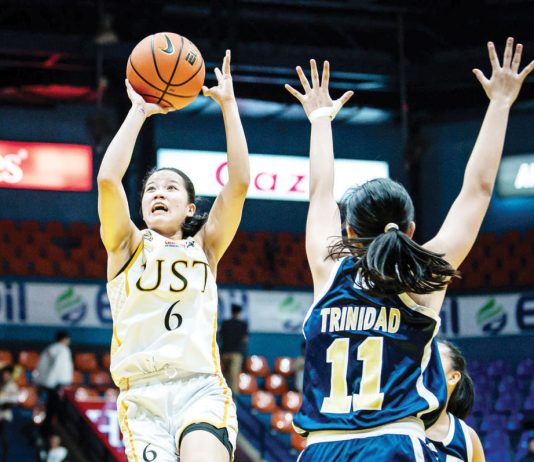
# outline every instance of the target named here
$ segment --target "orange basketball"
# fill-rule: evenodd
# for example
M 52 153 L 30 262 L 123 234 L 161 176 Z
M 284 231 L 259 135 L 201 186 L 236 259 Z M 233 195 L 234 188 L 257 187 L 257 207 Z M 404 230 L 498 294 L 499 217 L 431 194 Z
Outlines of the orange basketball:
M 184 37 L 174 33 L 163 32 L 149 36 L 140 41 L 133 50 L 128 60 L 126 74 L 128 79 L 135 91 L 139 93 L 146 101 L 158 104 L 163 107 L 183 108 L 189 104 L 198 96 L 205 79 L 205 70 L 204 61 L 199 51 L 191 41 Z

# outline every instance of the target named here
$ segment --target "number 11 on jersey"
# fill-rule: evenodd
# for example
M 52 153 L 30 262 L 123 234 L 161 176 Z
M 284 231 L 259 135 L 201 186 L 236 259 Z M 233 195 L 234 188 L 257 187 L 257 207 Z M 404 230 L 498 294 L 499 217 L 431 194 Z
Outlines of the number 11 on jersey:
M 383 337 L 369 337 L 360 344 L 357 350 L 357 359 L 363 362 L 359 393 L 352 395 L 348 395 L 347 373 L 349 359 L 350 341 L 347 337 L 334 340 L 327 350 L 326 361 L 331 364 L 331 383 L 330 396 L 324 398 L 320 413 L 351 413 L 351 407 L 354 411 L 363 410 L 380 410 L 383 404 L 384 394 L 380 392 L 382 365 Z

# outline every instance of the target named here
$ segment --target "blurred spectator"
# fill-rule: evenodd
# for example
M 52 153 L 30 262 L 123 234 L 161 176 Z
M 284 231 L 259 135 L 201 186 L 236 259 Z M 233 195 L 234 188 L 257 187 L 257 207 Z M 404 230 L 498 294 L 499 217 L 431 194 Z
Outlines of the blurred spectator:
M 41 353 L 39 362 L 37 368 L 37 376 L 35 380 L 42 390 L 46 395 L 46 416 L 43 426 L 43 435 L 45 438 L 51 435 L 53 422 L 59 411 L 60 403 L 60 394 L 62 387 L 71 385 L 73 373 L 73 364 L 71 351 L 69 347 L 70 343 L 70 338 L 67 332 L 61 331 L 56 334 L 56 342 L 50 345 Z
M 47 455 L 46 462 L 63 462 L 66 460 L 68 453 L 67 449 L 61 445 L 61 440 L 59 436 L 54 434 L 49 437 L 49 450 Z
M 294 373 L 294 386 L 297 391 L 302 392 L 303 382 L 304 363 L 305 357 L 304 359 L 305 352 L 306 342 L 302 340 L 301 347 L 301 355 L 293 359 L 292 365 L 292 369 Z
M 221 345 L 221 354 L 222 372 L 234 395 L 238 392 L 239 374 L 241 372 L 247 345 L 248 337 L 248 326 L 246 322 L 240 319 L 242 308 L 239 304 L 231 304 L 231 311 L 232 315 L 230 319 L 223 321 L 220 331 Z
M 530 437 L 528 441 L 527 453 L 524 457 L 520 459 L 520 462 L 534 462 L 534 437 Z
M 0 371 L 0 442 L 2 446 L 2 462 L 8 462 L 9 442 L 7 434 L 7 427 L 13 419 L 13 416 L 11 408 L 18 403 L 18 388 L 13 378 L 13 367 L 10 365 L 3 367 Z

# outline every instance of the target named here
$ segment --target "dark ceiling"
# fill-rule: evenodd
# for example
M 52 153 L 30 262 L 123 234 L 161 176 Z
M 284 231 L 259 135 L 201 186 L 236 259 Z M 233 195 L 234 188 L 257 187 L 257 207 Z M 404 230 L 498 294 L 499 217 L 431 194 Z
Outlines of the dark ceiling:
M 506 36 L 513 35 L 525 45 L 524 62 L 534 58 L 534 1 L 522 0 L 451 1 L 345 0 L 200 0 L 180 1 L 158 0 L 1 0 L 0 5 L 0 102 L 16 104 L 50 104 L 60 100 L 93 100 L 101 95 L 106 105 L 124 102 L 123 82 L 127 57 L 136 43 L 145 36 L 158 31 L 177 32 L 191 39 L 201 51 L 208 66 L 208 75 L 211 80 L 213 66 L 219 63 L 225 48 L 232 48 L 237 95 L 244 97 L 273 101 L 291 101 L 282 86 L 284 82 L 295 83 L 294 67 L 298 64 L 306 65 L 309 58 L 331 60 L 333 93 L 335 97 L 345 89 L 356 89 L 355 103 L 395 111 L 400 107 L 401 88 L 405 88 L 406 105 L 413 113 L 436 114 L 479 107 L 484 103 L 484 95 L 471 73 L 473 67 L 489 68 L 485 44 L 490 39 L 496 41 L 500 53 Z M 117 42 L 97 46 L 94 39 L 110 18 Z M 530 76 L 523 90 L 522 103 L 534 102 L 534 77 Z M 98 86 L 99 76 L 105 76 L 107 83 Z

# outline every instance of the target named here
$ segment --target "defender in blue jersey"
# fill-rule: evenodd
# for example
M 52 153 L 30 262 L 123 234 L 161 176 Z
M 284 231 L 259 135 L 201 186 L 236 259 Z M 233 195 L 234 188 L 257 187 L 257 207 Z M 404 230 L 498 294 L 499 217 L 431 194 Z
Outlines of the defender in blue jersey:
M 425 443 L 425 420 L 429 423 L 436 418 L 444 404 L 446 389 L 443 373 L 435 346 L 435 336 L 439 328 L 439 312 L 448 284 L 473 244 L 488 206 L 501 157 L 510 106 L 516 98 L 523 81 L 534 66 L 534 62 L 518 73 L 522 45 L 518 45 L 513 56 L 513 40 L 509 38 L 501 67 L 492 42 L 488 44 L 493 74 L 489 80 L 478 70 L 473 71 L 491 100 L 476 144 L 467 165 L 462 189 L 437 235 L 421 247 L 412 240 L 415 229 L 413 204 L 407 192 L 400 184 L 385 178 L 373 180 L 351 189 L 345 194 L 342 206 L 346 236 L 341 237 L 342 219 L 334 194 L 334 162 L 331 120 L 352 95 L 350 91 L 334 102 L 328 94 L 329 64 L 325 61 L 321 83 L 315 61 L 311 60 L 311 86 L 300 67 L 296 70 L 304 90 L 304 95 L 287 85 L 289 92 L 300 101 L 311 123 L 310 162 L 310 202 L 306 232 L 306 250 L 314 284 L 314 302 L 307 315 L 304 324 L 306 347 L 302 407 L 293 419 L 296 429 L 308 437 L 307 446 L 300 456 L 299 461 L 436 461 L 436 455 Z
M 437 451 L 441 462 L 485 462 L 484 451 L 477 433 L 463 421 L 470 413 L 474 402 L 475 396 L 473 383 L 466 369 L 466 361 L 461 352 L 455 345 L 447 341 L 438 342 L 439 352 L 446 378 L 447 388 L 447 406 L 436 421 L 426 432 L 429 446 Z

